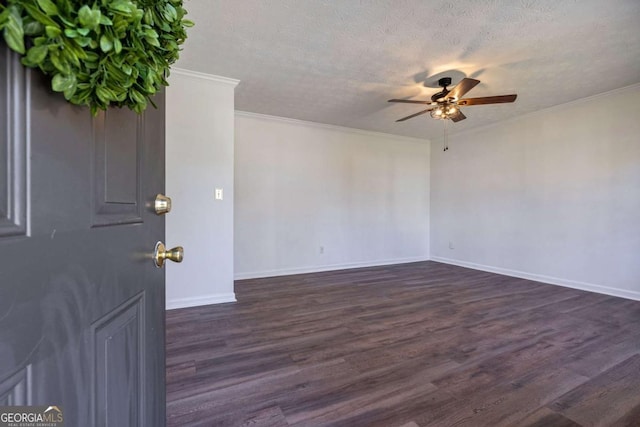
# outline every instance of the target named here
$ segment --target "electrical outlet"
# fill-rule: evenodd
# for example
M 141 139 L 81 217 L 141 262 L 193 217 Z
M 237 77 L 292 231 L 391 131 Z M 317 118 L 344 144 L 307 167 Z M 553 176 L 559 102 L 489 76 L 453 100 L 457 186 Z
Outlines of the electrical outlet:
M 450 241 L 449 244 L 449 249 L 453 250 L 454 249 L 454 245 L 453 242 Z
M 324 246 L 320 246 L 319 248 L 319 252 L 320 254 L 324 254 Z
M 215 190 L 215 199 L 218 200 L 223 200 L 223 189 L 217 188 Z

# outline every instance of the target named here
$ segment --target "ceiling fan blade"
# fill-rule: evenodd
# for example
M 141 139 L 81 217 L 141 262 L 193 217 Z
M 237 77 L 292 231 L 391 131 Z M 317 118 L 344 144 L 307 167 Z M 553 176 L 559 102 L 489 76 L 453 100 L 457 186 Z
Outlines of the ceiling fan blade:
M 447 93 L 446 98 L 454 98 L 459 99 L 473 88 L 481 82 L 475 79 L 465 78 L 457 84 L 454 88 Z
M 459 109 L 456 115 L 451 117 L 451 120 L 454 122 L 458 122 L 467 118 L 466 117 Z
M 415 117 L 420 115 L 424 114 L 433 110 L 433 108 L 429 108 L 429 109 L 424 110 L 414 114 L 408 116 L 400 119 L 396 120 L 396 122 L 401 122 Z
M 391 99 L 387 101 L 390 102 L 406 103 L 417 104 L 431 104 L 431 101 L 423 101 L 413 100 L 395 99 Z
M 490 104 L 507 103 L 514 102 L 517 97 L 516 93 L 511 95 L 493 96 L 486 97 L 472 98 L 462 99 L 458 101 L 458 105 L 465 105 L 463 106 L 472 105 L 481 105 Z

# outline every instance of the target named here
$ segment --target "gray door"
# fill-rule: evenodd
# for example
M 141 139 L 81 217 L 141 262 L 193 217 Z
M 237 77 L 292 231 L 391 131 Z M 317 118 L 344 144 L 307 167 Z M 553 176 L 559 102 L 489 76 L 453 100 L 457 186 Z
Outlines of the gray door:
M 153 212 L 155 194 L 164 192 L 164 97 L 157 97 L 158 110 L 151 107 L 141 117 L 126 109 L 112 109 L 93 118 L 87 109 L 68 104 L 61 95 L 50 91 L 47 82 L 39 72 L 26 70 L 4 44 L 0 44 L 0 405 L 56 405 L 62 409 L 66 426 L 161 426 L 165 424 L 164 335 L 164 271 L 155 267 L 151 258 L 156 242 L 164 239 L 164 219 Z

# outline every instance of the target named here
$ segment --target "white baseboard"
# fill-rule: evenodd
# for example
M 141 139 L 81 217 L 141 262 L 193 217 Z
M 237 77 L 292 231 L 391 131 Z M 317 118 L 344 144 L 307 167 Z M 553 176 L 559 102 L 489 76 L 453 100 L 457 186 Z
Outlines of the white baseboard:
M 430 259 L 427 255 L 420 257 L 415 257 L 374 261 L 369 261 L 350 263 L 336 264 L 293 268 L 268 270 L 256 272 L 238 273 L 235 274 L 235 280 L 239 280 L 270 277 L 310 273 L 358 268 L 408 263 L 414 262 L 427 261 Z
M 433 261 L 494 273 L 515 277 L 576 289 L 634 300 L 640 301 L 640 292 L 626 290 L 588 283 L 558 278 L 542 275 L 524 272 L 497 267 L 490 266 L 464 261 L 436 256 L 432 256 L 431 259 Z
M 174 299 L 172 300 L 167 300 L 166 305 L 166 310 L 176 309 L 206 305 L 223 303 L 236 302 L 235 293 L 228 293 L 226 294 L 218 294 L 195 297 Z

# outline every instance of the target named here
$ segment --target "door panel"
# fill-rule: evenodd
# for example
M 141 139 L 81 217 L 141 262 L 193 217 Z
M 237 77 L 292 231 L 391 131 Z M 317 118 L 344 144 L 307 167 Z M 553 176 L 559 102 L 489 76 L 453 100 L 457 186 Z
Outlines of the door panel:
M 142 206 L 141 193 L 141 161 L 144 136 L 144 117 L 126 109 L 112 109 L 100 115 L 93 120 L 94 132 L 93 130 L 95 151 L 93 177 L 95 196 L 95 212 L 93 226 L 100 226 L 142 222 L 141 211 Z
M 164 365 L 164 271 L 154 267 L 151 257 L 156 241 L 164 239 L 164 218 L 153 213 L 153 200 L 164 188 L 164 96 L 153 99 L 158 106 L 139 116 L 127 110 L 113 109 L 92 119 L 88 109 L 70 105 L 60 95 L 50 92 L 47 80 L 38 73 L 23 69 L 18 60 L 2 43 L 0 47 L 0 84 L 1 120 L 9 122 L 0 138 L 0 194 L 4 204 L 0 204 L 0 403 L 20 401 L 35 405 L 61 406 L 68 426 L 161 426 L 165 424 Z
M 94 359 L 93 374 L 95 380 L 94 413 L 96 417 L 95 421 L 98 426 L 100 421 L 108 417 L 111 425 L 144 425 L 143 412 L 139 409 L 144 407 L 144 391 L 142 387 L 144 383 L 145 340 L 144 321 L 145 299 L 143 294 L 139 294 L 109 314 L 104 318 L 97 321 L 93 326 L 93 355 Z M 110 413 L 109 408 L 121 408 L 117 413 Z
M 29 405 L 29 398 L 27 393 L 29 389 L 31 370 L 29 365 L 28 367 L 19 371 L 12 376 L 4 381 L 1 389 L 0 387 L 0 406 Z
M 7 236 L 24 235 L 26 231 L 26 154 L 25 89 L 26 85 L 25 72 L 21 65 L 7 61 L 0 61 L 0 129 L 4 130 L 0 134 L 0 170 L 9 172 L 0 174 L 0 238 Z M 6 49 L 1 44 L 0 49 Z

